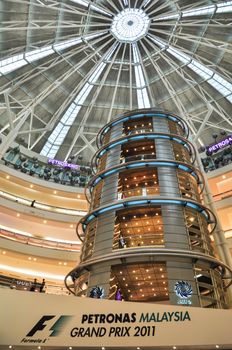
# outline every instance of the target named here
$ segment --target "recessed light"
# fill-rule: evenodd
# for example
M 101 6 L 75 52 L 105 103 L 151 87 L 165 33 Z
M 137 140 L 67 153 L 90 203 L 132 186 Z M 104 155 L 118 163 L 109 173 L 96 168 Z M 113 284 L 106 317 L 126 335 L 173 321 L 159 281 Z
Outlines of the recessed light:
M 140 347 L 137 347 L 137 350 L 140 350 Z
M 73 228 L 74 227 L 73 224 L 70 224 L 70 228 Z
M 103 350 L 105 350 L 105 347 L 100 348 Z
M 38 349 L 41 349 L 41 346 L 38 346 Z
M 30 257 L 28 257 L 28 260 L 32 260 L 32 258 Z
M 81 198 L 81 195 L 79 194 L 78 193 L 77 198 Z
M 173 346 L 173 348 L 174 350 L 177 349 L 176 346 Z
M 3 251 L 2 254 L 5 255 L 6 253 L 6 251 Z
M 57 194 L 57 193 L 56 189 L 54 192 L 53 190 L 53 194 Z
M 225 179 L 226 179 L 226 175 L 222 175 L 222 178 Z
M 72 347 L 69 347 L 69 350 L 72 350 Z
M 32 184 L 30 184 L 30 188 L 33 188 L 35 186 Z
M 6 179 L 10 179 L 10 176 L 8 175 L 7 174 Z
M 16 213 L 18 214 L 15 216 L 20 217 L 20 213 Z
M 215 346 L 217 349 L 221 347 L 218 345 Z
M 9 346 L 10 350 L 12 347 L 10 344 Z
M 65 267 L 67 264 L 67 262 L 64 262 Z
M 43 223 L 46 224 L 47 222 L 47 220 L 43 220 Z

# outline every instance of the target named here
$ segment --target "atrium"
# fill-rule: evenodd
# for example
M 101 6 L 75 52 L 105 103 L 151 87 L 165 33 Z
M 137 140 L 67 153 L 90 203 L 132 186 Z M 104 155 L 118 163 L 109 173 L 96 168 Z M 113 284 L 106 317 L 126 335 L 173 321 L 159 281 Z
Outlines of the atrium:
M 116 175 L 108 172 L 105 153 L 111 154 L 120 147 L 120 161 L 112 161 L 111 167 L 119 167 L 118 183 L 109 184 L 109 191 L 117 188 L 117 202 L 136 196 L 161 196 L 164 190 L 158 168 L 167 161 L 165 157 L 152 168 L 133 170 L 133 166 L 124 168 L 127 159 L 151 160 L 159 158 L 157 143 L 162 141 L 150 138 L 142 139 L 144 133 L 162 132 L 162 123 L 156 128 L 150 117 L 133 121 L 124 120 L 122 135 L 129 143 L 119 144 L 109 136 L 108 127 L 120 118 L 133 112 L 155 110 L 181 120 L 189 131 L 186 143 L 180 133 L 178 141 L 170 137 L 174 159 L 169 158 L 169 166 L 174 168 L 177 162 L 181 167 L 176 170 L 181 197 L 187 200 L 198 200 L 214 214 L 201 223 L 201 230 L 213 233 L 208 236 L 217 258 L 232 270 L 232 67 L 231 63 L 232 43 L 232 1 L 145 0 L 0 0 L 0 173 L 1 214 L 0 229 L 0 291 L 32 295 L 33 288 L 42 297 L 63 297 L 73 301 L 75 294 L 82 297 L 88 307 L 87 288 L 89 294 L 87 273 L 82 281 L 80 263 L 91 258 L 95 237 L 93 231 L 101 231 L 94 220 L 89 224 L 87 245 L 81 248 L 86 235 L 81 225 L 94 209 L 98 210 L 104 193 L 103 185 Z M 162 203 L 155 207 L 139 208 L 135 214 L 130 207 L 116 211 L 113 229 L 112 252 L 116 254 L 126 250 L 119 246 L 119 232 L 124 232 L 127 249 L 156 244 L 162 247 L 165 235 Z M 122 281 L 121 271 L 130 277 L 138 267 L 142 279 L 153 265 L 150 261 L 143 272 L 138 260 L 131 265 L 112 267 L 108 280 L 110 291 L 115 290 L 112 278 Z M 230 349 L 232 345 L 231 341 L 182 345 L 159 343 L 162 349 Z M 154 287 L 152 298 L 146 289 L 148 301 L 167 304 L 170 299 L 165 284 L 162 297 Z M 159 261 L 151 274 L 153 281 L 158 272 L 160 280 L 168 281 L 166 265 Z M 185 208 L 187 229 L 195 218 L 190 208 Z M 26 344 L 4 344 L 0 343 L 0 348 L 22 349 Z M 177 134 L 177 128 L 170 118 L 168 134 Z M 221 303 L 232 309 L 232 292 L 229 286 L 229 299 Z M 133 301 L 131 289 L 127 289 L 125 303 Z M 50 349 L 77 349 L 71 342 L 68 346 L 54 347 Z M 149 232 L 154 225 L 157 231 L 156 242 Z M 144 350 L 140 343 L 130 344 L 131 348 Z M 106 344 L 97 343 L 95 349 L 105 350 Z M 78 286 L 74 285 L 76 271 L 80 272 Z M 143 292 L 141 287 L 141 293 L 136 295 L 136 301 L 143 301 Z M 40 345 L 27 345 L 29 350 L 39 349 Z M 195 164 L 191 163 L 189 155 L 195 154 Z M 201 304 L 202 308 L 215 307 L 210 304 Z M 104 243 L 98 243 L 99 249 L 104 250 Z M 167 182 L 167 189 L 172 193 L 171 184 Z M 198 243 L 191 237 L 190 246 Z M 186 188 L 186 181 L 191 183 L 191 188 Z M 182 162 L 189 163 L 184 169 Z M 138 282 L 134 278 L 133 288 Z M 112 294 L 108 302 L 116 297 Z M 111 349 L 118 347 L 112 343 Z M 118 348 L 126 348 L 123 343 Z M 102 144 L 103 133 L 105 150 Z

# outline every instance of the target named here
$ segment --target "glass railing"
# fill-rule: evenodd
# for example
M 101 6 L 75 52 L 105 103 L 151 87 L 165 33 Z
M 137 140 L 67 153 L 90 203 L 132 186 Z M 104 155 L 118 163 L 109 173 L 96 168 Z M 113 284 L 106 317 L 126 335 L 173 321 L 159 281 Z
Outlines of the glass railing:
M 16 203 L 22 204 L 33 208 L 47 211 L 55 213 L 70 215 L 74 216 L 79 215 L 77 216 L 82 216 L 86 215 L 86 211 L 70 209 L 59 207 L 53 206 L 38 202 L 34 200 L 33 201 L 8 193 L 9 192 L 0 191 L 0 197 L 13 201 Z
M 3 238 L 20 243 L 21 243 L 34 246 L 46 248 L 58 250 L 72 251 L 79 252 L 80 250 L 80 244 L 76 243 L 76 244 L 57 241 L 53 241 L 45 239 L 34 237 L 32 237 L 25 235 L 13 232 L 3 229 L 0 228 L 0 237 Z
M 155 233 L 150 233 L 148 234 L 144 233 L 140 235 L 136 235 L 134 234 L 130 236 L 125 237 L 115 238 L 113 242 L 113 249 L 120 249 L 141 247 L 150 246 L 164 246 L 164 238 L 163 233 L 159 232 L 161 233 L 153 232 Z
M 216 201 L 222 200 L 228 198 L 230 198 L 232 195 L 232 190 L 228 190 L 230 191 L 227 191 L 213 195 L 213 199 Z
M 18 278 L 16 279 L 8 276 L 2 275 L 0 275 L 0 288 L 16 290 L 18 290 L 26 292 L 32 292 L 31 287 L 33 286 L 34 282 L 29 280 L 20 279 Z M 46 282 L 42 292 L 47 294 L 62 295 L 68 295 L 70 294 L 63 284 L 59 285 L 54 285 L 50 283 Z M 37 282 L 36 285 L 35 290 L 32 291 L 38 293 L 40 292 L 40 288 L 42 284 L 42 283 Z

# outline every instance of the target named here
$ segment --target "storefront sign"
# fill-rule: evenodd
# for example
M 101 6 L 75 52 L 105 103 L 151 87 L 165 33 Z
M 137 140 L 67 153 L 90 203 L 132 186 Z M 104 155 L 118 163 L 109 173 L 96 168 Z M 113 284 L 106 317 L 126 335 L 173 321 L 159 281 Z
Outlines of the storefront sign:
M 48 159 L 48 164 L 50 164 L 65 168 L 75 169 L 79 169 L 80 167 L 80 166 L 76 164 L 68 163 L 66 161 L 62 161 L 53 159 Z
M 221 149 L 228 146 L 228 145 L 232 144 L 232 135 L 228 135 L 227 137 L 220 141 L 216 143 L 206 147 L 207 152 L 212 153 L 216 152 Z

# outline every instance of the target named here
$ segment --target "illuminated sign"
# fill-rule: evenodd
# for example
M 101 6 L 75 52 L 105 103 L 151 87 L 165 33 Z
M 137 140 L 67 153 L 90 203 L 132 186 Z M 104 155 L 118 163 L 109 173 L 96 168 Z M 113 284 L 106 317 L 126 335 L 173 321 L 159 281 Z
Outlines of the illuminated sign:
M 48 164 L 50 164 L 65 168 L 75 169 L 79 169 L 80 167 L 80 166 L 76 164 L 68 163 L 66 161 L 62 161 L 53 159 L 48 159 Z
M 216 143 L 206 147 L 207 152 L 212 153 L 217 152 L 219 150 L 232 144 L 232 135 L 228 135 L 227 137 Z

